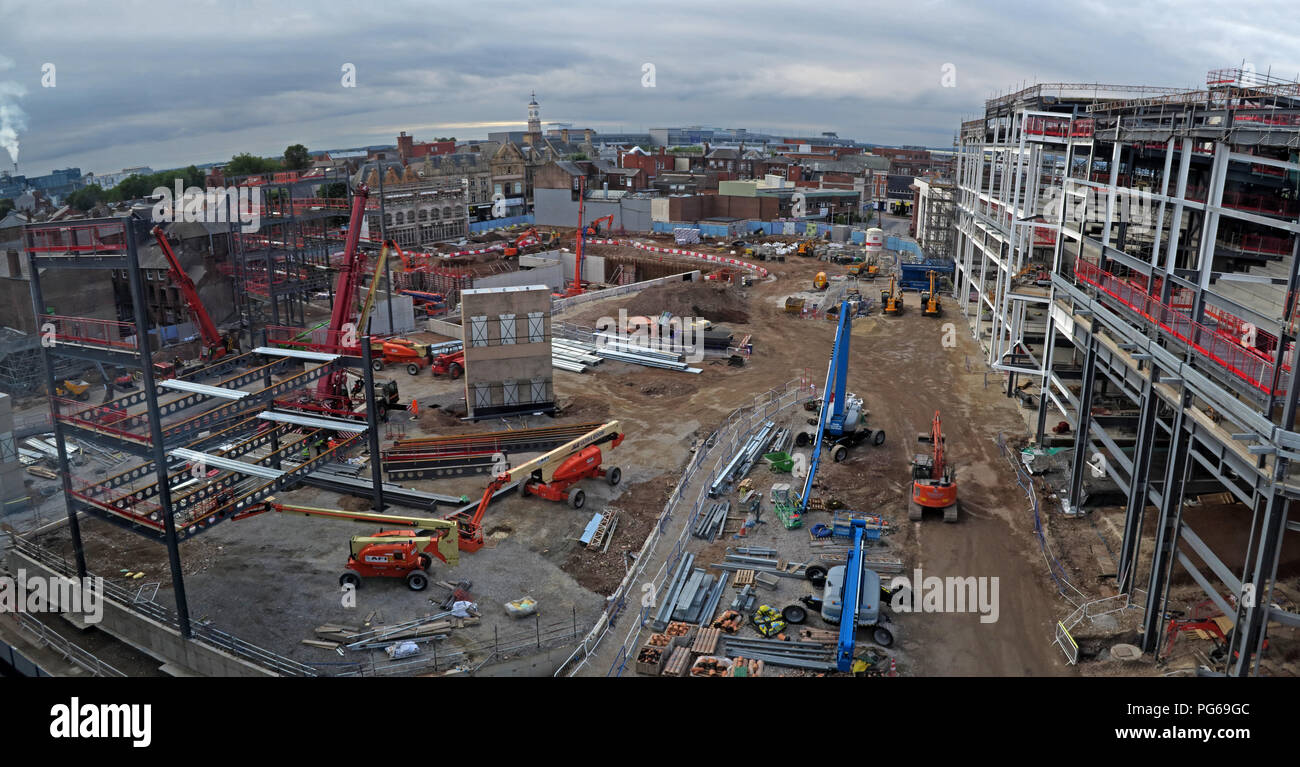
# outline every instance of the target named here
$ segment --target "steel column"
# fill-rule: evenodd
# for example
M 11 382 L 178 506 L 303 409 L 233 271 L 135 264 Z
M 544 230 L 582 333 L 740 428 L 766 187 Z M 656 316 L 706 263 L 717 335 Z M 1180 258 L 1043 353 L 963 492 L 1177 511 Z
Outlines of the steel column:
M 136 328 L 137 350 L 141 360 L 142 384 L 146 402 L 155 468 L 158 484 L 158 495 L 176 604 L 178 622 L 183 636 L 188 639 L 192 635 L 168 479 L 166 450 L 151 360 L 151 349 L 144 290 L 138 259 L 135 229 L 129 222 L 125 225 L 127 245 L 127 272 Z

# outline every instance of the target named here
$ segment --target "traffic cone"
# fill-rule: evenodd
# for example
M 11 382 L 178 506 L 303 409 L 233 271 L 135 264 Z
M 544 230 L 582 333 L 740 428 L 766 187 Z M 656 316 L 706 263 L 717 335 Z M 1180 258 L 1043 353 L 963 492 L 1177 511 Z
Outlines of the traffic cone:
M 890 659 L 890 668 L 888 673 L 888 677 L 897 677 L 898 675 L 896 667 L 896 660 L 893 656 Z
M 418 417 L 419 413 L 418 400 L 416 399 L 412 399 L 410 407 L 410 411 L 413 417 Z

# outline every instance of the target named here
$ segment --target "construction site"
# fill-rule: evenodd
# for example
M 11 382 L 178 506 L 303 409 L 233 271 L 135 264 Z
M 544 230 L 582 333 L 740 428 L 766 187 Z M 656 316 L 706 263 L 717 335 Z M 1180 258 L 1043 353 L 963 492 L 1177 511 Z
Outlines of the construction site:
M 1300 663 L 1300 552 L 1288 538 L 1296 400 L 1290 355 L 1295 340 L 1299 85 L 1212 72 L 1205 90 L 1043 84 L 989 101 L 985 118 L 962 124 L 956 178 L 918 180 L 913 238 L 896 215 L 814 236 L 764 234 L 719 241 L 692 229 L 631 237 L 582 212 L 572 228 L 517 226 L 417 253 L 382 235 L 389 197 L 356 178 L 326 198 L 322 178 L 242 179 L 263 189 L 260 230 L 245 234 L 232 223 L 212 269 L 235 283 L 229 302 L 201 292 L 166 226 L 132 216 L 25 226 L 22 238 L 41 343 L 22 350 L 46 393 L 4 402 L 31 508 L 5 517 L 6 569 L 61 578 L 103 577 L 104 613 L 92 624 L 70 604 L 0 623 L 5 648 L 26 648 L 49 674 L 118 676 L 1294 676 Z M 117 285 L 118 320 L 74 316 L 45 294 L 68 275 Z M 141 264 L 152 248 L 193 323 L 193 338 L 164 338 Z

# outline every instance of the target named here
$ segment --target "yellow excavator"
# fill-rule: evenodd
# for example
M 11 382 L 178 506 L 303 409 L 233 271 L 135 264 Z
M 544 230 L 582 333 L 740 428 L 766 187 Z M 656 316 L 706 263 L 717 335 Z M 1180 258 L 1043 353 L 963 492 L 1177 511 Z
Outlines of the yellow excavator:
M 935 284 L 938 273 L 933 270 L 928 271 L 929 283 L 929 289 L 921 294 L 921 300 L 923 308 L 923 316 L 930 317 L 939 317 L 943 313 L 939 296 L 935 288 Z
M 904 308 L 904 303 L 901 291 L 896 291 L 896 285 L 895 276 L 891 275 L 890 280 L 889 288 L 881 293 L 882 312 L 885 314 L 896 315 L 902 315 Z

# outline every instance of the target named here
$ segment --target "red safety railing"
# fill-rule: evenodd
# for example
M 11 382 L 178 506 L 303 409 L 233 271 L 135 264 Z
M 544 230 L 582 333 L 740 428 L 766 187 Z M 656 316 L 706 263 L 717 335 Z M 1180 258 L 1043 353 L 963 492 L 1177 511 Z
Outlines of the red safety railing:
M 1253 253 L 1266 255 L 1285 256 L 1290 255 L 1294 246 L 1294 237 L 1281 237 L 1250 234 L 1236 235 L 1216 240 L 1216 246 L 1243 253 Z
M 359 339 L 360 333 L 357 329 L 336 331 L 325 328 L 306 329 L 300 327 L 267 325 L 266 330 L 268 345 L 325 353 L 355 356 L 360 354 Z
M 117 253 L 124 252 L 126 247 L 126 235 L 124 225 L 120 223 L 113 223 L 72 225 L 51 225 L 28 227 L 25 231 L 25 249 L 33 253 L 75 254 L 80 253 Z
M 1089 138 L 1093 136 L 1095 124 L 1092 118 L 1075 120 L 1072 127 L 1070 117 L 1052 118 L 1037 116 L 1032 116 L 1026 119 L 1024 130 L 1026 134 L 1048 136 L 1060 138 L 1070 137 L 1075 138 Z
M 126 339 L 134 335 L 134 325 L 124 322 L 92 318 L 52 315 L 43 315 L 40 319 L 41 323 L 40 332 L 43 340 L 48 339 L 54 343 L 63 343 L 80 345 L 109 347 L 119 349 L 135 349 L 135 343 Z
M 152 444 L 147 415 L 131 415 L 121 407 L 109 405 L 88 405 L 84 403 L 64 398 L 52 397 L 54 414 L 61 422 L 113 435 L 140 444 Z
M 1227 332 L 1241 330 L 1241 325 L 1213 327 L 1196 322 L 1187 314 L 1161 302 L 1141 289 L 1085 260 L 1080 259 L 1075 262 L 1075 278 L 1095 287 L 1100 291 L 1123 304 L 1170 335 L 1180 340 L 1205 357 L 1214 362 L 1263 393 L 1276 396 L 1285 392 L 1281 389 L 1271 390 L 1274 366 L 1262 349 L 1242 345 L 1240 336 L 1229 336 Z M 1256 343 L 1272 338 L 1272 348 L 1276 348 L 1276 339 L 1268 334 L 1256 331 Z M 1222 316 L 1230 316 L 1216 309 L 1216 321 L 1223 323 Z M 1289 372 L 1289 366 L 1284 364 L 1283 370 Z
M 161 514 L 161 506 L 154 502 L 137 498 L 131 492 L 76 478 L 72 478 L 71 494 L 82 501 L 160 532 L 165 529 Z
M 1277 196 L 1229 190 L 1224 190 L 1221 207 L 1229 208 L 1249 212 L 1293 218 L 1300 214 L 1300 200 L 1282 198 Z M 1188 188 L 1186 199 L 1204 203 L 1208 201 L 1208 191 L 1206 187 Z

